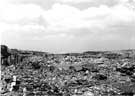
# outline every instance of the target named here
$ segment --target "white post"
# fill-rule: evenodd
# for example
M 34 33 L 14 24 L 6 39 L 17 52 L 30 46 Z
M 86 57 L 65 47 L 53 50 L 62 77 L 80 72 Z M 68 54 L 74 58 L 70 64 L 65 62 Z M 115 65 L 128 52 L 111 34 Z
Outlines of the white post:
M 10 92 L 13 91 L 13 86 L 17 85 L 16 84 L 16 82 L 12 82 L 11 84 L 11 88 L 9 90 Z
M 23 96 L 24 96 L 28 95 L 25 93 L 27 93 L 27 89 L 25 88 L 23 88 Z
M 16 78 L 18 77 L 14 76 L 13 77 L 13 81 L 16 82 Z

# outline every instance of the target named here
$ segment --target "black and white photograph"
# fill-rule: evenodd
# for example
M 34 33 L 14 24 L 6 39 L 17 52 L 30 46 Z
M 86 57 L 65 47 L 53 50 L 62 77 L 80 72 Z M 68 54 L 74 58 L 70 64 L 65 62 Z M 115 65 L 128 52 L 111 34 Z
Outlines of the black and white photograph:
M 1 46 L 0 53 L 0 96 L 135 96 L 135 0 L 0 0 L 0 48 Z

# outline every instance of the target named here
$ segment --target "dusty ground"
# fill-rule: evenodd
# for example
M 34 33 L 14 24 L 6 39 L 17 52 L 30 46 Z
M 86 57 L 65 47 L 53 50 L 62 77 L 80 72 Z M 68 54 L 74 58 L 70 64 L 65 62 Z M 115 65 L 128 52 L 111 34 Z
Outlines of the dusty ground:
M 51 55 L 45 56 L 33 55 L 24 59 L 22 62 L 15 64 L 9 64 L 8 66 L 2 65 L 1 66 L 1 81 L 2 85 L 1 92 L 1 96 L 131 96 L 135 95 L 135 66 L 134 53 L 130 53 L 130 57 L 112 58 L 111 59 L 103 56 L 93 57 L 92 57 L 89 52 L 89 56 L 84 54 L 74 55 L 61 55 L 63 54 Z M 14 81 L 16 84 L 14 85 L 12 90 L 9 89 L 11 89 L 11 85 Z M 16 76 L 16 81 L 13 80 L 13 76 Z

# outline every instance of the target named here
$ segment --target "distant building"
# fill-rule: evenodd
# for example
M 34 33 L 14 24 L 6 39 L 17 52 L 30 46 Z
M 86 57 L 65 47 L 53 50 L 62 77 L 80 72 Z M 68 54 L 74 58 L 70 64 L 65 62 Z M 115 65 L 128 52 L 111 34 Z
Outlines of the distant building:
M 5 45 L 1 45 L 1 64 L 8 65 L 9 65 L 9 61 L 10 62 L 8 59 L 11 54 L 9 51 L 8 47 Z

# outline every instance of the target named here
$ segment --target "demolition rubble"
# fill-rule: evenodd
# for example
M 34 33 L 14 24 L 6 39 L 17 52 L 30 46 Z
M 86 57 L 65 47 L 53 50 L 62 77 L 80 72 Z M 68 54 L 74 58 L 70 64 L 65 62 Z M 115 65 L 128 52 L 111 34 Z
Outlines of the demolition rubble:
M 0 95 L 3 96 L 135 96 L 135 50 L 110 51 L 104 51 L 100 52 L 93 51 L 89 51 L 81 53 L 54 54 L 47 53 L 43 52 L 33 51 L 27 51 L 14 49 L 10 49 L 6 46 L 5 45 L 1 45 L 1 84 Z

